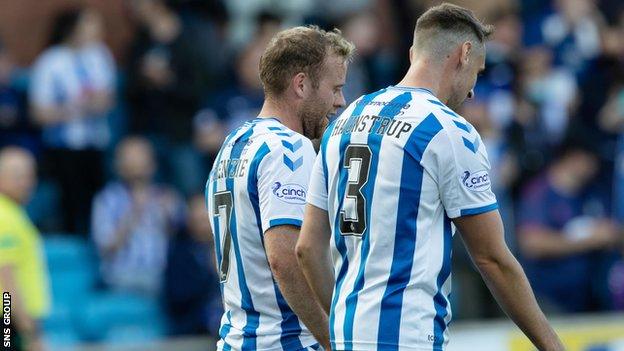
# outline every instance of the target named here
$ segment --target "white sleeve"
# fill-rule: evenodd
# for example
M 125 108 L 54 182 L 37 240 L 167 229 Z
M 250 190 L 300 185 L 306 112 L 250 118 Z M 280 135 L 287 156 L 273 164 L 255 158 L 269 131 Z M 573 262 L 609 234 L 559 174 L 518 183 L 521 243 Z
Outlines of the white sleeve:
M 328 207 L 328 196 L 327 191 L 325 170 L 323 165 L 324 161 L 322 152 L 319 152 L 316 158 L 311 174 L 308 192 L 307 197 L 307 202 L 317 207 L 327 211 Z
M 303 137 L 299 136 L 285 141 L 290 148 L 276 144 L 260 163 L 257 174 L 258 184 L 259 204 L 263 233 L 272 227 L 280 225 L 291 225 L 298 226 L 302 225 L 307 189 L 315 156 L 315 152 L 310 141 Z
M 431 149 L 433 155 L 432 169 L 433 176 L 437 181 L 441 200 L 449 218 L 478 214 L 498 209 L 496 198 L 491 189 L 491 181 L 489 177 L 490 165 L 485 147 L 478 133 L 473 130 L 469 134 L 462 131 L 449 131 L 443 128 Z

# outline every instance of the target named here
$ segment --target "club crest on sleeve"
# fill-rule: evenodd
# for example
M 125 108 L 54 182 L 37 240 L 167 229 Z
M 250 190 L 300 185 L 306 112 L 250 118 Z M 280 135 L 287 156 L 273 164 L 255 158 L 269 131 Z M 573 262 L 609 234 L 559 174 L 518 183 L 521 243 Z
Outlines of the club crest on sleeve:
M 283 184 L 280 182 L 275 182 L 272 187 L 272 192 L 278 199 L 282 201 L 290 204 L 305 205 L 306 195 L 306 188 L 298 184 L 293 183 L 287 184 Z
M 489 190 L 491 187 L 491 181 L 487 170 L 481 170 L 476 172 L 464 171 L 460 177 L 462 185 L 469 190 L 475 192 L 481 192 Z

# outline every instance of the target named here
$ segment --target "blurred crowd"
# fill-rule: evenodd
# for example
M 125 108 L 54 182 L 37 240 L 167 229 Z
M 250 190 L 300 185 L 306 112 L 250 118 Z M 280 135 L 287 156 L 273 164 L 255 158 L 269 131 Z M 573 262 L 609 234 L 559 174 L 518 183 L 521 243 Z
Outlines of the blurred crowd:
M 136 0 L 125 2 L 125 20 L 132 24 L 132 40 L 114 56 L 109 49 L 106 24 L 96 8 L 88 6 L 67 7 L 54 16 L 45 47 L 29 67 L 17 66 L 10 50 L 0 47 L 0 146 L 18 146 L 33 155 L 40 180 L 25 208 L 45 240 L 47 232 L 86 237 L 97 250 L 101 288 L 136 292 L 161 299 L 172 321 L 170 331 L 174 334 L 215 332 L 220 314 L 218 280 L 215 275 L 212 240 L 202 195 L 205 181 L 224 136 L 243 121 L 256 117 L 264 97 L 258 74 L 258 61 L 269 38 L 283 27 L 314 23 L 326 28 L 338 27 L 356 45 L 357 54 L 349 69 L 344 93 L 348 103 L 365 93 L 395 84 L 406 70 L 415 21 L 424 10 L 439 1 L 421 0 L 291 0 Z M 624 39 L 624 3 L 618 0 L 457 0 L 497 28 L 492 41 L 487 44 L 486 69 L 475 87 L 475 98 L 465 103 L 461 112 L 480 133 L 489 152 L 491 175 L 504 219 L 508 244 L 521 260 L 543 308 L 550 313 L 624 310 Z M 461 246 L 456 246 L 454 302 L 459 319 L 498 316 Z

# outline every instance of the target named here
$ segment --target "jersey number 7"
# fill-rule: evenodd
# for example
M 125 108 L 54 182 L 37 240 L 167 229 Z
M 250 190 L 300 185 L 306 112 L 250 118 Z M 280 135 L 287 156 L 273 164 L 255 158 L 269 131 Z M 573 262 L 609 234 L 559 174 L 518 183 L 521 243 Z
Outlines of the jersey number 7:
M 222 257 L 221 262 L 219 262 L 219 274 L 220 282 L 223 283 L 227 281 L 229 268 L 231 245 L 231 239 L 230 220 L 232 212 L 232 204 L 233 206 L 232 194 L 229 190 L 222 192 L 214 193 L 214 211 L 213 215 L 216 216 L 219 224 L 219 237 L 222 238 L 223 246 L 221 247 Z
M 342 207 L 339 212 L 339 222 L 341 234 L 345 235 L 362 236 L 366 229 L 366 199 L 362 191 L 364 186 L 368 180 L 372 153 L 368 145 L 362 144 L 351 144 L 346 148 L 343 167 L 348 170 L 348 179 L 342 203 Z

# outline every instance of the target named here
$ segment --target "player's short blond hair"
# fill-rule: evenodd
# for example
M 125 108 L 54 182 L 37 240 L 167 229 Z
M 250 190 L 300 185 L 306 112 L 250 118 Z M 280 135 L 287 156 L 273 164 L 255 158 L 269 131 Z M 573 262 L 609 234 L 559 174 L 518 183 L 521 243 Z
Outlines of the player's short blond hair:
M 338 55 L 347 61 L 352 58 L 355 48 L 353 44 L 343 37 L 340 30 L 325 31 L 316 26 L 300 26 L 278 32 L 270 41 L 261 58 L 259 66 L 260 70 L 260 77 L 264 88 L 265 94 L 277 96 L 285 91 L 289 81 L 293 76 L 299 73 L 304 73 L 311 78 L 313 88 L 318 88 L 322 71 L 324 67 L 325 58 L 330 54 Z

